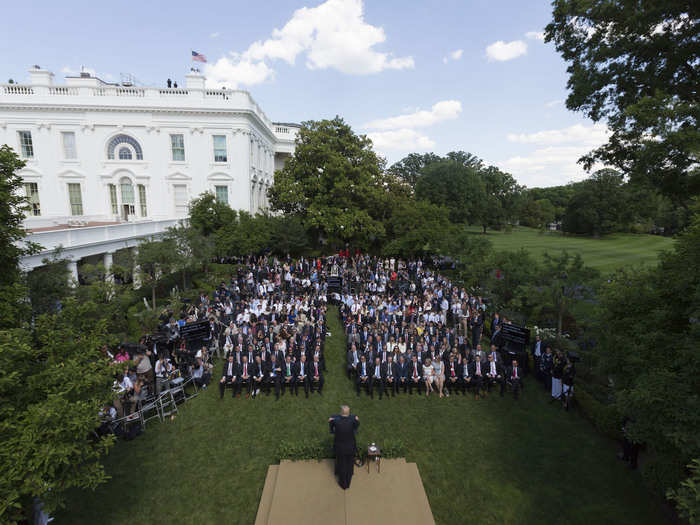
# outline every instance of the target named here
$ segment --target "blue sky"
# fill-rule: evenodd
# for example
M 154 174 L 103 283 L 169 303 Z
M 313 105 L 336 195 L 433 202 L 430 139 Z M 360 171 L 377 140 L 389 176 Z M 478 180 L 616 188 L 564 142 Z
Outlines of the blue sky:
M 206 55 L 209 61 L 204 70 L 211 85 L 248 89 L 273 121 L 292 122 L 341 116 L 357 130 L 374 138 L 376 150 L 392 163 L 410 152 L 466 150 L 506 170 L 527 186 L 551 186 L 586 177 L 576 158 L 604 141 L 607 129 L 565 109 L 567 67 L 551 45 L 543 43 L 539 35 L 550 19 L 550 1 L 452 0 L 415 1 L 377 0 L 266 0 L 262 2 L 123 1 L 119 2 L 6 2 L 0 22 L 0 48 L 3 58 L 0 80 L 25 81 L 29 65 L 38 64 L 55 72 L 57 79 L 85 65 L 106 80 L 118 79 L 121 72 L 129 72 L 146 85 L 162 85 L 168 76 L 184 84 L 192 49 Z

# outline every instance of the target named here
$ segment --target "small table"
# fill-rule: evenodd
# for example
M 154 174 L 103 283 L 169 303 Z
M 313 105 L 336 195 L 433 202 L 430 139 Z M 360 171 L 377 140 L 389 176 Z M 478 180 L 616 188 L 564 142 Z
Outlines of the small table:
M 381 466 L 381 451 L 379 447 L 375 445 L 373 448 L 370 444 L 367 453 L 367 458 L 368 474 L 370 471 L 370 462 L 371 458 L 374 458 L 377 464 L 378 472 L 380 472 Z

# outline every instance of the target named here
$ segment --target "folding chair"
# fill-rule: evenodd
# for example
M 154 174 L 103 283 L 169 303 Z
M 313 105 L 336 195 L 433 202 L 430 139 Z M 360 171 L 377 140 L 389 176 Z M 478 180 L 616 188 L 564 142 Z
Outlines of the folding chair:
M 161 418 L 165 418 L 169 416 L 178 412 L 178 408 L 172 390 L 168 390 L 161 393 L 157 401 L 158 406 L 160 409 Z
M 181 377 L 177 377 L 170 381 L 170 391 L 175 402 L 178 404 L 185 402 L 187 399 L 184 389 L 185 380 Z
M 187 400 L 191 399 L 195 397 L 199 394 L 199 389 L 196 382 L 192 376 L 186 378 L 182 386 L 183 391 L 186 399 Z M 193 388 L 193 393 L 188 394 L 186 389 L 190 384 Z
M 144 426 L 146 422 L 152 419 L 157 418 L 162 421 L 163 420 L 158 402 L 159 396 L 154 395 L 148 397 L 140 403 L 140 411 L 139 409 Z

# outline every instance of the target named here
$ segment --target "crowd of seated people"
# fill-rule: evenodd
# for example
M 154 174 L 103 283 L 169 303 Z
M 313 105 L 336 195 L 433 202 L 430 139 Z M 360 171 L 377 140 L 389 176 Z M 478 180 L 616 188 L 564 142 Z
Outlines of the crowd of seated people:
M 326 366 L 324 354 L 326 332 L 327 286 L 326 278 L 331 268 L 332 258 L 301 259 L 297 261 L 261 257 L 244 259 L 229 283 L 221 283 L 215 290 L 211 299 L 204 295 L 200 297 L 200 308 L 206 308 L 205 317 L 209 321 L 210 331 L 209 338 L 213 343 L 216 353 L 224 358 L 221 375 L 218 379 L 220 398 L 224 396 L 227 387 L 231 388 L 233 397 L 254 398 L 262 393 L 269 395 L 274 392 L 276 400 L 286 393 L 298 396 L 301 389 L 307 398 L 315 392 L 322 396 Z
M 347 374 L 355 383 L 357 396 L 364 389 L 370 397 L 395 396 L 401 392 L 411 394 L 415 391 L 427 395 L 435 393 L 440 397 L 470 392 L 478 399 L 497 387 L 502 397 L 507 387 L 511 388 L 516 399 L 522 390 L 524 369 L 515 359 L 505 364 L 498 344 L 502 341 L 499 335 L 501 325 L 509 322 L 495 314 L 490 323 L 491 344 L 489 353 L 483 350 L 485 305 L 480 297 L 472 295 L 429 268 L 422 260 L 405 261 L 364 256 L 344 257 L 340 269 L 346 287 L 342 295 L 340 312 L 347 339 Z

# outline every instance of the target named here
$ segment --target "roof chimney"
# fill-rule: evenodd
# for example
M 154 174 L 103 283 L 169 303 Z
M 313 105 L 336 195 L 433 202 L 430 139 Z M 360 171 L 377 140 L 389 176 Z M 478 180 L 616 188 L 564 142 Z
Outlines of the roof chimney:
M 186 82 L 186 89 L 205 89 L 205 84 L 206 78 L 198 72 L 193 71 L 185 76 Z
M 50 71 L 43 69 L 38 65 L 34 65 L 29 71 L 30 83 L 33 85 L 51 85 L 52 83 L 54 74 Z

